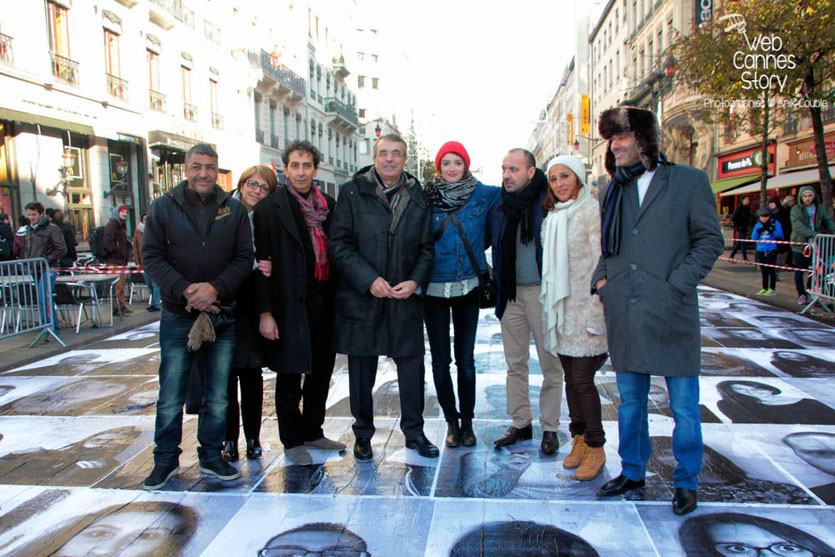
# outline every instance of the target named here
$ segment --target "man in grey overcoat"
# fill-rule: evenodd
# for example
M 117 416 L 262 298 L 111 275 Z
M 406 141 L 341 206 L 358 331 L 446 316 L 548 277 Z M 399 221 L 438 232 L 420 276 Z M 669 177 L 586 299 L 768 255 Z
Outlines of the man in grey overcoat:
M 700 331 L 697 284 L 706 276 L 723 250 L 724 242 L 718 222 L 715 199 L 706 174 L 696 168 L 669 163 L 660 151 L 661 133 L 655 114 L 647 110 L 631 107 L 617 107 L 601 113 L 599 135 L 610 142 L 605 164 L 613 179 L 601 193 L 602 254 L 592 279 L 592 290 L 597 292 L 604 306 L 610 357 L 616 373 L 621 403 L 618 412 L 621 474 L 601 487 L 600 495 L 615 496 L 643 486 L 651 449 L 648 422 L 648 393 L 652 374 L 665 377 L 675 424 L 673 449 L 677 464 L 673 476 L 675 491 L 672 511 L 682 515 L 696 509 L 698 480 L 703 452 L 699 405 Z

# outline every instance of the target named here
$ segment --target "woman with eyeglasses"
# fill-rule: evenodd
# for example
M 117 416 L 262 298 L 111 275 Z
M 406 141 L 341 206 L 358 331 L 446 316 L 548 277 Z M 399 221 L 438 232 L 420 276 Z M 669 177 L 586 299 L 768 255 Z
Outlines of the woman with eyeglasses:
M 246 454 L 249 459 L 261 458 L 260 431 L 262 417 L 263 385 L 261 370 L 264 364 L 264 340 L 259 331 L 259 314 L 255 306 L 256 275 L 269 267 L 255 260 L 250 276 L 240 286 L 236 294 L 236 349 L 229 377 L 226 438 L 223 450 L 223 457 L 230 462 L 238 460 L 239 418 L 239 407 L 246 441 Z M 242 203 L 246 209 L 252 226 L 254 206 L 262 199 L 277 189 L 277 177 L 272 168 L 264 165 L 249 167 L 242 173 L 233 197 Z M 240 406 L 238 402 L 238 382 L 241 390 Z
M 446 443 L 448 447 L 472 446 L 477 443 L 472 426 L 475 401 L 475 375 L 474 346 L 480 306 L 479 295 L 479 276 L 489 270 L 485 254 L 485 231 L 488 211 L 500 200 L 501 188 L 483 185 L 469 172 L 470 158 L 463 144 L 450 140 L 439 149 L 435 161 L 437 177 L 427 182 L 425 188 L 432 212 L 432 223 L 435 241 L 434 264 L 424 303 L 424 319 L 431 352 L 433 377 L 439 401 L 448 425 Z M 457 372 L 458 409 L 450 371 L 450 315 L 454 331 L 454 353 Z

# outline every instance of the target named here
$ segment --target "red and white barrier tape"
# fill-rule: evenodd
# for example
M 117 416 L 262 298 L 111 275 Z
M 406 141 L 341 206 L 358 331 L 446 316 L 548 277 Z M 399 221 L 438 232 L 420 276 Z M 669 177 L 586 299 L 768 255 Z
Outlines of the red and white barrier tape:
M 811 272 L 811 269 L 808 268 L 804 269 L 800 269 L 795 267 L 791 267 L 778 265 L 769 264 L 757 262 L 753 260 L 736 260 L 729 257 L 722 256 L 718 258 L 718 259 L 734 263 L 740 263 L 748 265 L 771 267 L 778 269 L 782 269 L 790 271 L 794 271 Z

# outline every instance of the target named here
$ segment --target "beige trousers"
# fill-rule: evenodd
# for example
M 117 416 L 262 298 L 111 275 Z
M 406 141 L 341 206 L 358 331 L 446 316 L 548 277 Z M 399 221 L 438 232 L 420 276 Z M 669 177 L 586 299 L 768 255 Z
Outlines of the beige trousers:
M 525 427 L 532 422 L 532 415 L 529 394 L 529 371 L 530 339 L 532 334 L 543 375 L 543 382 L 540 392 L 540 423 L 544 431 L 554 431 L 558 429 L 563 386 L 563 373 L 557 358 L 545 351 L 543 343 L 543 331 L 542 306 L 538 299 L 540 292 L 540 286 L 536 286 L 517 286 L 516 300 L 508 302 L 501 320 L 501 328 L 505 357 L 508 367 L 506 384 L 507 392 L 507 410 L 512 419 L 512 426 L 519 428 Z

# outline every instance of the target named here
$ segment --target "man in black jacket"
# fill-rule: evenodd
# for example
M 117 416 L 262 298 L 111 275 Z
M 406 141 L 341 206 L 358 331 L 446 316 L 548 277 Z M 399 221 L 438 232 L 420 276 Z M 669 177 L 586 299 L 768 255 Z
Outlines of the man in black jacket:
M 736 240 L 729 257 L 733 259 L 738 250 L 741 248 L 744 261 L 747 261 L 747 249 L 749 236 L 748 232 L 752 214 L 749 206 L 750 200 L 748 197 L 742 197 L 740 205 L 735 210 L 732 216 L 732 221 L 734 225 Z
M 199 353 L 191 351 L 187 345 L 194 320 L 200 312 L 223 316 L 215 327 L 216 341 L 203 343 L 199 351 L 205 367 L 205 393 L 198 421 L 198 453 L 200 470 L 223 480 L 236 479 L 240 474 L 233 466 L 222 460 L 221 451 L 226 427 L 227 383 L 235 347 L 235 329 L 228 306 L 233 302 L 235 290 L 250 273 L 253 263 L 252 235 L 246 209 L 217 185 L 218 157 L 212 146 L 201 144 L 189 149 L 185 159 L 185 180 L 154 202 L 147 217 L 142 252 L 145 270 L 160 287 L 163 303 L 160 330 L 161 355 L 159 373 L 160 389 L 156 414 L 154 468 L 144 482 L 145 489 L 160 489 L 178 471 L 183 409 L 191 361 Z
M 282 156 L 286 178 L 285 184 L 256 205 L 254 212 L 255 240 L 257 259 L 276 261 L 269 278 L 259 275 L 257 301 L 260 316 L 259 331 L 270 341 L 267 353 L 267 365 L 276 372 L 276 409 L 280 439 L 289 460 L 298 465 L 310 465 L 314 461 L 306 448 L 341 451 L 346 448 L 344 444 L 325 438 L 322 428 L 325 417 L 327 396 L 334 365 L 333 324 L 336 282 L 327 254 L 328 236 L 335 200 L 321 191 L 314 182 L 321 156 L 317 148 L 308 141 L 296 140 L 288 145 Z
M 66 222 L 64 213 L 60 210 L 56 210 L 53 214 L 53 223 L 61 230 L 67 250 L 65 256 L 58 263 L 63 267 L 71 267 L 77 258 L 76 246 L 78 245 L 75 229 L 70 223 Z
M 351 413 L 355 419 L 353 427 L 356 438 L 353 455 L 360 460 L 372 459 L 371 438 L 374 434 L 372 393 L 377 371 L 378 355 L 392 357 L 397 367 L 401 409 L 401 425 L 407 448 L 417 450 L 423 457 L 438 457 L 438 449 L 423 434 L 424 382 L 424 351 L 422 295 L 427 288 L 434 259 L 430 209 L 417 180 L 404 171 L 407 155 L 405 142 L 398 135 L 387 135 L 378 139 L 374 147 L 373 165 L 359 170 L 351 181 L 342 186 L 330 229 L 329 242 L 329 260 L 339 273 L 335 324 L 336 352 L 348 354 Z

